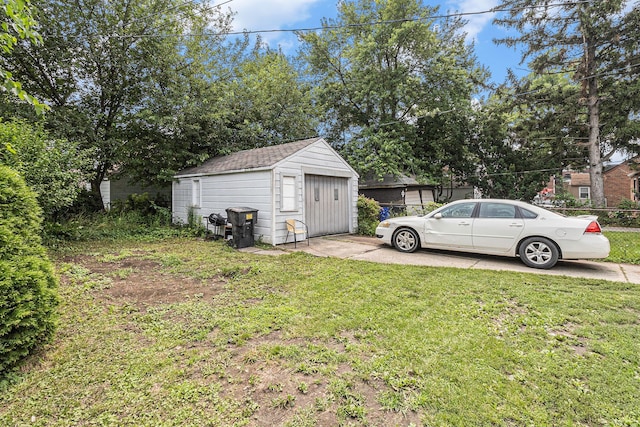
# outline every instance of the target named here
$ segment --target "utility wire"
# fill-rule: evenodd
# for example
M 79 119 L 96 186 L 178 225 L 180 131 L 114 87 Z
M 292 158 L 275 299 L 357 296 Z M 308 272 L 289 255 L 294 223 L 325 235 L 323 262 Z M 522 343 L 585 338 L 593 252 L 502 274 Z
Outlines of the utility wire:
M 365 23 L 336 25 L 327 25 L 316 27 L 289 29 L 272 29 L 250 30 L 223 32 L 213 32 L 209 33 L 205 32 L 197 34 L 188 33 L 178 34 L 131 34 L 123 35 L 119 34 L 105 35 L 105 37 L 116 38 L 131 38 L 166 37 L 202 37 L 211 36 L 216 37 L 276 33 L 295 33 L 310 32 L 322 30 L 349 28 L 359 28 L 371 26 L 402 23 L 442 19 L 456 18 L 504 12 L 510 12 L 518 10 L 528 10 L 544 8 L 572 6 L 590 3 L 592 0 L 578 0 L 576 1 L 565 2 L 550 4 L 545 6 L 541 5 L 536 5 L 519 8 L 506 8 L 502 9 L 496 8 L 473 12 L 460 12 L 437 15 L 432 15 L 424 17 L 410 18 L 392 20 L 374 21 Z M 229 3 L 234 0 L 228 0 L 220 4 L 214 5 L 217 7 Z

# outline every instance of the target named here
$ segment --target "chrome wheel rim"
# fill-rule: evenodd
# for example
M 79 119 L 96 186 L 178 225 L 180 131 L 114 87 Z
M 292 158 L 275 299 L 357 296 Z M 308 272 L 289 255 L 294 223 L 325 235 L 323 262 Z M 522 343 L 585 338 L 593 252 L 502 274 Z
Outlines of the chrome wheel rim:
M 413 233 L 409 231 L 400 231 L 396 236 L 395 240 L 397 247 L 403 250 L 407 251 L 411 250 L 415 247 L 416 243 L 416 239 Z
M 537 265 L 543 265 L 549 262 L 553 255 L 552 249 L 547 245 L 541 242 L 536 241 L 529 244 L 525 249 L 525 255 L 528 260 Z

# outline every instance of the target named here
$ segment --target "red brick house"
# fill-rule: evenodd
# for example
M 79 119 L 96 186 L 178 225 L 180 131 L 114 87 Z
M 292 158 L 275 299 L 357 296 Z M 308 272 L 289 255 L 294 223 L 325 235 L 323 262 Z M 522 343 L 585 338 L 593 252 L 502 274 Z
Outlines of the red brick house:
M 622 200 L 630 200 L 635 202 L 639 202 L 640 190 L 639 182 L 640 178 L 640 157 L 635 157 L 631 159 L 606 169 L 603 173 L 605 198 L 608 207 L 615 207 L 619 205 Z
M 616 207 L 624 200 L 630 200 L 637 203 L 640 202 L 640 156 L 623 162 L 619 164 L 606 167 L 603 173 L 603 180 L 605 199 L 607 207 Z M 590 177 L 588 172 L 564 171 L 562 177 L 562 186 L 564 190 L 572 195 L 577 200 L 583 202 L 587 202 L 591 199 L 590 188 Z M 554 177 L 552 177 L 547 187 L 538 194 L 538 199 L 543 203 L 547 200 L 552 201 L 556 194 L 556 182 Z

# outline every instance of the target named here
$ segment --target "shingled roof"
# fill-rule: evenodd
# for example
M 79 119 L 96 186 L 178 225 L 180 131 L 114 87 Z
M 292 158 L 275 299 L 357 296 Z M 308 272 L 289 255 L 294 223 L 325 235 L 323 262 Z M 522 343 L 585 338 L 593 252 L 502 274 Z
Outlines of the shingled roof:
M 215 174 L 265 168 L 271 167 L 302 149 L 318 141 L 322 140 L 322 138 L 317 137 L 293 142 L 254 149 L 241 151 L 225 156 L 215 157 L 208 160 L 199 166 L 183 170 L 177 173 L 176 176 L 201 175 Z
M 359 189 L 371 189 L 394 188 L 404 188 L 422 186 L 415 178 L 404 175 L 396 176 L 389 174 L 383 176 L 381 180 L 373 176 L 369 175 L 365 178 L 364 182 L 360 182 Z M 427 183 L 423 186 L 429 186 Z

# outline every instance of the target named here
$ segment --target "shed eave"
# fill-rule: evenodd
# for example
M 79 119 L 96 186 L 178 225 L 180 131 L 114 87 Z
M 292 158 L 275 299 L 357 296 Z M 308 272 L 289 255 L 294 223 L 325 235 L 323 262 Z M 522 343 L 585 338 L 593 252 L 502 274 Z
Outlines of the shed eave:
M 359 174 L 355 170 L 324 138 L 320 137 L 317 140 L 303 148 L 280 160 L 273 165 L 273 169 L 274 168 L 278 167 L 288 161 L 294 156 L 311 149 L 311 147 L 317 144 L 319 145 L 323 145 L 329 149 L 336 157 L 341 164 L 346 167 L 352 177 L 359 178 Z
M 268 171 L 273 169 L 273 165 L 268 167 L 250 168 L 224 171 L 220 172 L 211 171 L 213 172 L 206 172 L 191 174 L 178 175 L 174 175 L 173 179 L 188 178 L 203 177 L 208 176 L 225 175 L 239 173 L 243 173 L 264 171 Z

